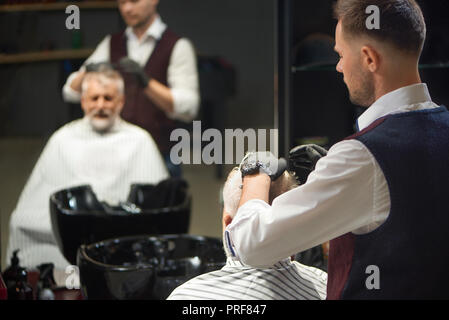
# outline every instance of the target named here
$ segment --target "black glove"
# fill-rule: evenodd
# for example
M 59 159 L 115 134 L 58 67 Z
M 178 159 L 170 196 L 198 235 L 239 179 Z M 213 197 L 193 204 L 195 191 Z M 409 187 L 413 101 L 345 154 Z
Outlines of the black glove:
M 85 66 L 85 71 L 88 72 L 96 72 L 108 70 L 114 70 L 114 69 L 113 65 L 107 62 L 100 62 L 98 63 L 90 63 Z
M 256 174 L 260 172 L 264 172 L 270 177 L 272 181 L 276 180 L 278 177 L 282 175 L 287 168 L 287 161 L 283 158 L 276 158 L 272 153 L 267 151 L 268 152 L 252 152 L 247 154 L 243 159 L 241 163 L 239 168 L 243 177 L 249 175 Z
M 318 160 L 322 157 L 327 155 L 327 150 L 317 145 L 313 144 L 308 144 L 295 147 L 289 151 L 289 170 L 294 171 L 297 177 L 301 183 L 305 183 L 309 174 L 313 171 Z
M 147 87 L 148 84 L 150 79 L 147 75 L 144 70 L 138 63 L 131 59 L 127 57 L 123 57 L 125 58 L 120 59 L 119 64 L 123 71 L 134 75 L 136 78 L 140 86 L 143 88 Z

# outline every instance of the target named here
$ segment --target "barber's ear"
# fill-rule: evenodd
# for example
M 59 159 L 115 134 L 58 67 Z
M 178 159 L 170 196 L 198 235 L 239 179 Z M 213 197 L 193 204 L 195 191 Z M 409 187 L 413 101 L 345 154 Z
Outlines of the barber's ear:
M 381 60 L 381 57 L 378 51 L 373 48 L 374 47 L 368 46 L 363 46 L 361 49 L 362 63 L 365 67 L 367 69 L 371 72 L 375 72 L 379 69 Z

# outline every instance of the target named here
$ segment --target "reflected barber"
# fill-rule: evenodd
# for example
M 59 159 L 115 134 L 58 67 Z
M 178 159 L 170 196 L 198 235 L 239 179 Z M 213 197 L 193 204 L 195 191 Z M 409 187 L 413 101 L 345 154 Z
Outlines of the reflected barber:
M 106 61 L 118 66 L 125 80 L 125 104 L 121 113 L 123 119 L 146 130 L 151 134 L 164 158 L 167 166 L 172 176 L 181 176 L 181 167 L 173 164 L 169 158 L 170 148 L 175 144 L 170 141 L 170 134 L 177 126 L 176 121 L 188 122 L 194 119 L 199 109 L 199 84 L 195 53 L 192 43 L 186 38 L 182 38 L 169 29 L 156 10 L 160 0 L 118 0 L 119 11 L 127 26 L 124 31 L 109 35 L 104 38 L 92 54 L 84 63 L 80 70 L 71 74 L 64 85 L 62 93 L 65 101 L 75 103 L 80 102 L 81 83 L 86 73 L 86 65 Z

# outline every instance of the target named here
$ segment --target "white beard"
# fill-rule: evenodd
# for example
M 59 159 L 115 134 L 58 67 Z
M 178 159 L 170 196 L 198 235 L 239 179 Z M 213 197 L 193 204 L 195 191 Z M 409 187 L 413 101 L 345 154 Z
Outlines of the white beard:
M 96 118 L 92 116 L 89 116 L 89 121 L 94 131 L 102 133 L 107 131 L 112 128 L 115 122 L 116 118 L 116 117 L 111 115 L 107 118 Z

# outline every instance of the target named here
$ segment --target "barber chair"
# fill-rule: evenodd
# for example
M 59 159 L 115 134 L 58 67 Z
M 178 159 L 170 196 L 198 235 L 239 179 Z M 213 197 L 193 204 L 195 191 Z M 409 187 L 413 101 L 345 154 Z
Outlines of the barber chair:
M 99 201 L 91 187 L 87 185 L 65 189 L 55 193 L 50 198 L 50 211 L 53 230 L 58 246 L 65 257 L 71 264 L 76 264 L 76 256 L 78 248 L 83 244 L 90 244 L 103 240 L 117 237 L 138 235 L 179 234 L 188 233 L 191 210 L 191 196 L 188 191 L 188 184 L 182 179 L 170 178 L 156 185 L 142 184 L 133 184 L 126 202 L 121 203 L 117 206 L 111 206 L 104 202 Z
M 77 263 L 79 267 L 81 288 L 84 297 L 90 300 L 100 299 L 104 300 L 115 299 L 121 300 L 166 299 L 173 289 L 190 279 L 200 274 L 223 268 L 226 259 L 220 239 L 187 235 L 181 235 L 141 236 L 117 238 L 81 246 L 78 252 Z

